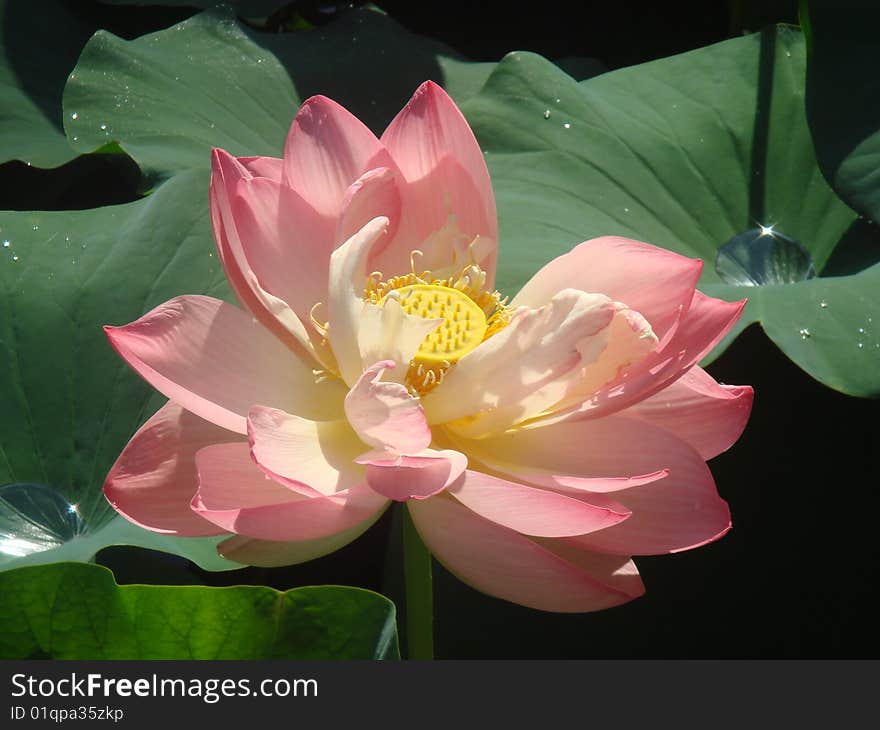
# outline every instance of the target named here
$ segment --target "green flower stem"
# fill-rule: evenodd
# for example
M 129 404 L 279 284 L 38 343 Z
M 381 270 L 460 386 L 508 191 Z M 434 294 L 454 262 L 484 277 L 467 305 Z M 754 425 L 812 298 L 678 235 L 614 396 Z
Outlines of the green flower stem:
M 431 556 L 421 539 L 413 523 L 408 509 L 403 505 L 403 514 L 404 571 L 406 602 L 406 631 L 409 659 L 429 660 L 434 658 L 433 635 L 433 594 Z

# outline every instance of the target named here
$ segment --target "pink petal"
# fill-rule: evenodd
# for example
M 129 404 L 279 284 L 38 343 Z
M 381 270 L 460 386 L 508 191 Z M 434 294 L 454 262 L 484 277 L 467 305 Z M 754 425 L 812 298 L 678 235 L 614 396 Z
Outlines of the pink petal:
M 615 313 L 615 306 L 606 297 L 565 289 L 539 309 L 518 311 L 508 326 L 466 355 L 448 370 L 442 384 L 421 399 L 430 423 L 443 423 L 469 416 L 474 417 L 462 425 L 470 436 L 506 428 L 540 412 L 560 399 L 570 385 L 565 376 L 576 376 L 583 364 L 598 356 L 606 344 L 606 330 Z
M 403 385 L 395 382 L 381 382 L 385 369 L 395 367 L 395 362 L 387 360 L 376 363 L 368 368 L 358 380 L 345 398 L 344 409 L 349 422 L 362 441 L 378 449 L 386 449 L 404 453 L 418 452 L 428 447 L 431 441 L 431 432 L 418 399 L 412 396 Z
M 372 518 L 385 507 L 387 501 L 365 486 L 356 486 L 333 495 L 308 497 L 293 492 L 268 477 L 251 461 L 246 443 L 205 447 L 196 454 L 196 461 L 199 477 L 199 488 L 192 502 L 192 509 L 199 515 L 230 532 L 262 540 L 279 541 L 307 541 L 321 539 L 346 531 Z
M 581 433 L 573 424 L 586 422 L 571 422 L 566 429 L 560 423 L 533 429 L 522 428 L 480 439 L 455 438 L 453 443 L 472 458 L 492 471 L 509 476 L 519 481 L 575 495 L 585 495 L 587 499 L 594 493 L 616 492 L 667 478 L 669 470 L 645 461 L 630 459 L 634 448 L 619 439 L 628 434 L 628 426 L 611 419 L 594 422 L 601 425 L 589 430 L 590 440 L 582 440 Z M 640 471 L 638 466 L 648 464 L 646 471 Z M 606 430 L 600 427 L 604 424 L 610 424 Z
M 635 563 L 625 556 L 597 553 L 584 549 L 576 544 L 577 537 L 548 538 L 538 537 L 534 541 L 557 556 L 581 569 L 588 574 L 601 576 L 613 586 L 635 597 L 642 595 L 645 590 Z
M 309 496 L 324 494 L 330 495 L 350 488 L 364 481 L 363 469 L 354 464 L 355 457 L 363 451 L 363 445 L 344 421 L 318 422 L 306 420 L 277 409 L 255 406 L 249 412 L 248 431 L 252 457 L 261 470 L 289 488 Z
M 277 182 L 281 181 L 283 173 L 283 163 L 282 159 L 278 158 L 262 156 L 244 157 L 238 158 L 239 163 L 247 169 L 251 176 L 256 177 L 263 177 Z
M 467 457 L 459 452 L 452 450 L 425 449 L 415 454 L 397 454 L 380 451 L 367 452 L 356 459 L 357 463 L 366 465 L 366 476 L 368 485 L 376 492 L 396 501 L 405 501 L 411 499 L 424 499 L 439 493 L 454 483 L 464 472 L 467 466 Z
M 654 395 L 631 406 L 626 412 L 626 416 L 644 419 L 673 433 L 696 448 L 702 457 L 708 460 L 730 448 L 742 434 L 750 415 L 754 392 L 750 386 L 721 385 L 700 367 L 694 366 L 676 381 Z
M 641 595 L 644 591 L 639 580 L 633 578 L 633 568 L 630 562 L 621 558 L 596 557 L 592 564 L 582 566 L 559 556 L 536 542 L 512 530 L 479 516 L 451 498 L 442 495 L 428 500 L 412 501 L 407 505 L 422 539 L 439 562 L 463 581 L 478 590 L 496 597 L 536 609 L 560 612 L 586 612 L 617 606 Z
M 395 167 L 390 154 L 368 128 L 340 105 L 323 96 L 314 96 L 304 102 L 293 122 L 285 143 L 284 156 L 284 181 L 322 214 L 335 218 L 340 212 L 343 199 L 349 186 L 368 170 L 380 167 Z
M 718 495 L 712 476 L 703 459 L 693 447 L 667 431 L 643 420 L 626 418 L 618 415 L 596 420 L 576 421 L 527 430 L 522 430 L 483 440 L 473 457 L 524 480 L 541 482 L 540 475 L 568 475 L 594 477 L 640 474 L 668 470 L 665 478 L 613 492 L 614 503 L 608 503 L 605 495 L 584 493 L 584 499 L 596 505 L 621 503 L 633 513 L 622 523 L 578 539 L 579 543 L 590 549 L 625 555 L 654 554 L 687 549 L 718 538 L 730 528 L 729 506 Z
M 264 325 L 283 339 L 292 339 L 281 324 L 266 310 L 256 293 L 252 291 L 246 273 L 249 269 L 244 258 L 231 210 L 231 202 L 238 179 L 252 176 L 250 172 L 235 158 L 222 149 L 214 148 L 212 152 L 212 170 L 209 193 L 209 201 L 213 232 L 220 260 L 227 278 L 238 300 L 245 308 L 263 321 Z
M 113 507 L 130 521 L 152 531 L 191 537 L 222 534 L 222 530 L 190 511 L 190 502 L 197 489 L 195 454 L 201 448 L 210 444 L 242 440 L 239 435 L 218 427 L 184 410 L 177 404 L 168 402 L 135 433 L 113 465 L 104 483 L 104 494 Z
M 260 540 L 235 534 L 218 545 L 218 553 L 223 557 L 241 564 L 263 567 L 277 567 L 302 563 L 324 556 L 350 543 L 362 534 L 378 520 L 382 513 L 380 509 L 371 517 L 364 522 L 349 529 L 320 539 L 308 541 L 284 542 Z
M 658 350 L 646 357 L 618 378 L 604 385 L 585 401 L 567 406 L 561 404 L 546 418 L 536 419 L 532 425 L 540 427 L 548 423 L 586 418 L 599 418 L 622 410 L 659 392 L 683 375 L 709 352 L 735 324 L 747 301 L 731 302 L 710 298 L 696 290 L 690 306 L 680 322 L 669 330 Z
M 582 368 L 578 376 L 572 379 L 560 403 L 554 404 L 549 410 L 554 411 L 567 404 L 583 402 L 604 386 L 610 383 L 618 381 L 656 351 L 658 342 L 648 322 L 638 313 L 616 302 L 617 310 L 607 332 L 607 343 L 601 353 Z
M 428 81 L 420 86 L 411 99 L 391 123 L 381 138 L 408 182 L 414 183 L 434 175 L 446 159 L 453 160 L 464 175 L 454 172 L 432 180 L 431 187 L 435 192 L 445 187 L 453 193 L 461 187 L 461 180 L 467 178 L 474 194 L 471 199 L 472 213 L 467 215 L 459 206 L 453 207 L 453 213 L 458 216 L 461 229 L 473 235 L 479 234 L 497 242 L 497 217 L 492 186 L 482 152 L 467 122 L 451 98 L 435 83 Z M 490 286 L 494 280 L 494 249 L 489 261 L 485 262 Z M 435 198 L 435 203 L 426 210 L 436 209 L 436 201 L 443 198 Z M 427 190 L 419 194 L 424 197 Z
M 280 299 L 291 308 L 301 323 L 309 323 L 311 310 L 317 302 L 327 302 L 327 286 L 330 255 L 333 249 L 334 221 L 318 214 L 300 195 L 282 183 L 263 178 L 240 180 L 235 187 L 235 196 L 232 202 L 232 213 L 240 239 L 244 257 L 262 289 Z
M 370 260 L 369 269 L 383 272 L 387 276 L 408 273 L 412 268 L 411 252 L 418 249 L 422 255 L 414 262 L 420 271 L 429 270 L 440 278 L 459 273 L 465 266 L 475 262 L 487 273 L 486 288 L 493 287 L 497 253 L 497 219 L 488 214 L 480 192 L 470 176 L 458 161 L 451 157 L 445 157 L 424 177 L 409 182 L 401 186 L 402 206 L 402 218 L 394 238 L 376 250 Z
M 388 232 L 383 241 L 390 241 L 395 234 L 401 218 L 401 195 L 398 182 L 399 172 L 386 167 L 368 170 L 347 189 L 341 205 L 341 214 L 338 218 L 333 244 L 338 244 L 347 240 L 373 219 L 382 216 L 389 218 Z
M 186 409 L 219 426 L 240 433 L 246 433 L 246 416 L 253 403 L 265 403 L 320 420 L 340 411 L 342 390 L 337 381 L 328 380 L 316 385 L 312 370 L 256 321 L 234 306 L 206 296 L 181 296 L 160 305 L 133 323 L 120 327 L 105 327 L 108 338 L 120 356 L 151 385 Z
M 702 260 L 688 258 L 648 244 L 624 238 L 608 236 L 594 239 L 582 243 L 569 252 L 549 262 L 532 277 L 512 301 L 513 305 L 541 306 L 559 291 L 568 287 L 603 294 L 638 312 L 648 320 L 658 338 L 662 339 L 679 315 L 680 310 L 689 306 L 702 269 Z
M 497 478 L 477 471 L 467 470 L 464 478 L 451 486 L 449 492 L 459 501 L 472 511 L 493 522 L 526 535 L 552 537 L 580 535 L 603 529 L 623 521 L 629 516 L 629 512 L 594 506 L 587 502 L 550 491 L 531 487 Z
M 262 324 L 293 350 L 310 359 L 318 357 L 306 327 L 286 302 L 265 290 L 253 270 L 237 227 L 237 222 L 233 210 L 237 189 L 241 182 L 252 178 L 251 174 L 241 162 L 221 149 L 214 149 L 212 155 L 212 171 L 209 196 L 213 230 L 222 266 L 229 282 L 239 302 L 259 319 Z M 238 203 L 234 206 L 240 209 L 242 204 Z

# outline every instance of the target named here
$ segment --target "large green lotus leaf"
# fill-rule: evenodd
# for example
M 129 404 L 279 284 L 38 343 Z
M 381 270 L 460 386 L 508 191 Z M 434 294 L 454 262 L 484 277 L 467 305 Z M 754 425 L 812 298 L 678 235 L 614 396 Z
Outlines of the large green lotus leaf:
M 206 172 L 192 171 L 174 177 L 146 199 L 130 204 L 83 211 L 55 212 L 0 212 L 0 404 L 0 501 L 0 567 L 12 567 L 34 550 L 19 541 L 32 542 L 52 551 L 36 559 L 88 559 L 105 544 L 139 544 L 184 555 L 209 568 L 236 566 L 214 556 L 210 541 L 177 540 L 145 533 L 122 522 L 104 527 L 115 514 L 100 492 L 107 471 L 133 432 L 163 401 L 124 364 L 106 342 L 101 325 L 126 323 L 175 295 L 191 292 L 230 296 L 214 250 L 205 202 L 208 182 Z M 64 504 L 75 506 L 75 524 L 65 523 Z
M 267 587 L 245 586 L 229 587 L 116 585 L 111 572 L 100 566 L 63 562 L 55 565 L 27 567 L 0 574 L 0 658 L 103 659 L 399 659 L 394 605 L 387 598 L 367 590 L 334 586 L 306 587 L 280 592 Z
M 61 113 L 61 101 L 64 85 L 80 51 L 94 28 L 69 10 L 68 6 L 57 0 L 46 0 L 40 4 L 38 13 L 32 4 L 19 1 L 0 0 L 0 163 L 16 159 L 41 167 L 53 167 L 66 163 L 78 154 L 68 143 L 63 131 Z
M 807 71 L 807 113 L 817 152 L 819 163 L 831 184 L 844 200 L 856 210 L 880 222 L 880 75 L 876 72 L 880 58 L 880 44 L 877 33 L 880 26 L 880 10 L 876 7 L 847 8 L 847 12 L 811 3 L 812 46 Z
M 853 298 L 852 305 L 829 308 L 842 331 L 835 337 L 814 336 L 802 347 L 799 338 L 815 293 L 831 283 L 798 284 L 803 279 L 822 271 L 837 245 L 853 226 L 857 216 L 829 188 L 817 166 L 804 111 L 804 42 L 798 29 L 779 27 L 674 57 L 605 74 L 577 83 L 539 56 L 514 52 L 500 63 L 481 92 L 463 107 L 485 151 L 498 201 L 501 244 L 499 283 L 506 293 L 513 293 L 543 264 L 583 240 L 602 235 L 624 235 L 705 260 L 701 288 L 734 299 L 761 299 L 748 313 L 801 366 L 827 385 L 855 395 L 880 395 L 880 371 L 873 348 L 860 359 L 842 355 L 857 348 L 865 318 L 880 317 L 876 297 L 870 297 L 871 276 L 852 276 L 840 285 Z M 762 225 L 774 231 L 753 245 L 736 237 Z M 762 283 L 770 283 L 779 290 L 765 296 Z M 868 239 L 857 237 L 856 245 L 867 251 Z M 859 274 L 857 267 L 842 273 Z
M 764 330 L 786 355 L 812 376 L 832 388 L 853 395 L 865 397 L 880 397 L 880 315 L 878 308 L 878 294 L 880 290 L 880 263 L 861 272 L 848 276 L 820 277 L 793 284 L 752 287 L 748 294 L 750 299 L 736 330 L 726 338 L 731 341 L 748 323 L 760 322 Z M 727 299 L 733 299 L 742 295 L 742 288 L 725 285 L 709 285 L 705 290 L 712 295 Z
M 445 85 L 459 100 L 478 91 L 494 65 L 459 61 L 444 45 L 415 36 L 378 11 L 363 9 L 349 12 L 330 25 L 310 31 L 267 35 L 243 29 L 233 17 L 219 10 L 209 10 L 165 30 L 127 42 L 101 30 L 87 44 L 64 92 L 65 126 L 73 147 L 85 154 L 115 140 L 149 173 L 165 175 L 184 169 L 208 167 L 211 147 L 221 147 L 236 155 L 280 155 L 287 130 L 302 99 L 321 92 L 346 105 L 376 131 L 381 131 L 421 82 L 430 77 Z

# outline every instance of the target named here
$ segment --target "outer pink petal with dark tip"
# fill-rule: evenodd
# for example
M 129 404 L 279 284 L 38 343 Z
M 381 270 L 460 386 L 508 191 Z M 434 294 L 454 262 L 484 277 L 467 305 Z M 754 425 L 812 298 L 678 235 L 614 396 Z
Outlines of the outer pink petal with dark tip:
M 719 385 L 702 367 L 694 366 L 680 378 L 654 395 L 633 405 L 626 410 L 626 416 L 644 419 L 673 433 L 696 448 L 704 459 L 710 459 L 728 449 L 738 440 L 744 429 L 750 415 L 754 394 L 750 386 Z
M 316 385 L 312 370 L 256 321 L 233 305 L 205 296 L 181 296 L 160 305 L 133 323 L 120 327 L 105 327 L 108 338 L 120 356 L 152 386 L 188 410 L 223 428 L 246 434 L 246 415 L 253 403 L 264 403 L 317 419 L 328 418 L 339 412 L 344 391 L 338 384 L 330 381 Z
M 730 528 L 730 513 L 726 502 L 718 495 L 713 478 L 701 455 L 693 447 L 667 431 L 643 420 L 629 419 L 619 415 L 598 420 L 574 421 L 532 430 L 523 430 L 483 440 L 480 453 L 473 455 L 478 460 L 488 455 L 488 465 L 524 481 L 545 482 L 551 488 L 559 489 L 599 507 L 604 505 L 617 510 L 622 505 L 633 513 L 626 521 L 578 539 L 586 548 L 626 555 L 666 553 L 690 548 L 718 538 Z M 547 475 L 565 475 L 596 477 L 668 471 L 667 476 L 614 492 L 612 495 L 582 491 L 574 494 L 564 487 L 552 487 Z
M 467 457 L 462 453 L 452 450 L 425 449 L 414 454 L 398 454 L 390 452 L 374 451 L 363 454 L 356 458 L 357 463 L 365 465 L 367 484 L 376 492 L 392 500 L 401 501 L 425 499 L 439 493 L 454 483 L 463 473 L 467 466 Z
M 350 185 L 369 170 L 380 167 L 394 167 L 391 155 L 367 127 L 354 116 L 334 101 L 322 96 L 314 96 L 305 101 L 295 117 L 285 143 L 283 163 L 283 180 L 313 206 L 321 214 L 335 218 L 340 212 L 343 200 Z
M 395 382 L 383 382 L 381 378 L 385 370 L 396 366 L 393 361 L 388 360 L 376 363 L 367 368 L 348 393 L 344 402 L 344 408 L 347 419 L 360 439 L 374 448 L 404 453 L 412 453 L 421 451 L 429 446 L 432 436 L 419 400 L 411 395 L 402 384 Z
M 199 488 L 191 503 L 193 511 L 227 531 L 261 540 L 280 541 L 308 541 L 326 538 L 346 531 L 370 519 L 387 505 L 387 501 L 365 486 L 356 486 L 333 495 L 307 497 L 290 490 L 266 476 L 252 461 L 246 443 L 205 447 L 196 454 L 196 461 L 199 477 Z
M 549 490 L 540 489 L 509 481 L 473 470 L 467 470 L 464 476 L 449 488 L 449 493 L 469 509 L 491 521 L 526 535 L 550 537 L 557 537 L 587 534 L 620 523 L 629 517 L 629 512 L 590 504 L 586 501 L 572 498 Z
M 450 497 L 441 495 L 432 499 L 408 502 L 408 507 L 420 536 L 435 557 L 449 570 L 463 581 L 480 591 L 496 597 L 536 609 L 559 612 L 582 612 L 598 610 L 622 604 L 642 594 L 644 590 L 630 561 L 616 557 L 596 556 L 579 564 L 558 555 L 538 542 L 480 516 Z
M 654 332 L 661 341 L 680 316 L 690 305 L 702 268 L 701 259 L 691 259 L 645 243 L 620 237 L 601 237 L 581 243 L 568 253 L 553 259 L 535 274 L 512 300 L 511 305 L 541 306 L 562 289 L 573 288 L 589 292 L 601 293 L 640 313 L 650 324 Z
M 208 445 L 241 440 L 241 436 L 216 426 L 186 411 L 177 404 L 169 402 L 153 415 L 132 437 L 112 467 L 104 482 L 104 494 L 112 506 L 129 521 L 152 531 L 191 537 L 222 534 L 223 530 L 193 513 L 190 508 L 190 502 L 197 489 L 195 452 Z

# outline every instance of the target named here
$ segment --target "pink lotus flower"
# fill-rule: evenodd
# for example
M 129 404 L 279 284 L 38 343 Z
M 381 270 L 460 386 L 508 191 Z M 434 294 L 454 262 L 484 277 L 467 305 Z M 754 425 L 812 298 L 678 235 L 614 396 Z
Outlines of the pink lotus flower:
M 248 565 L 275 566 L 307 561 L 349 543 L 376 521 L 392 500 L 405 501 L 422 539 L 441 564 L 481 592 L 549 611 L 590 611 L 624 603 L 645 591 L 631 556 L 681 551 L 715 540 L 730 529 L 729 509 L 717 492 L 705 461 L 732 446 L 745 426 L 752 400 L 752 388 L 720 385 L 696 365 L 734 324 L 744 305 L 708 298 L 695 290 L 702 263 L 635 241 L 610 236 L 587 241 L 543 267 L 508 304 L 494 288 L 498 234 L 494 198 L 484 158 L 460 110 L 431 82 L 422 85 L 380 138 L 332 100 L 317 96 L 305 102 L 292 124 L 282 158 L 235 158 L 215 149 L 210 200 L 215 239 L 226 274 L 243 309 L 206 296 L 178 296 L 126 326 L 105 328 L 113 347 L 141 376 L 170 399 L 132 438 L 107 477 L 104 494 L 121 515 L 150 530 L 184 536 L 231 535 L 218 546 L 222 556 Z

